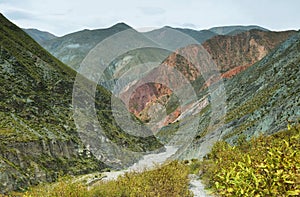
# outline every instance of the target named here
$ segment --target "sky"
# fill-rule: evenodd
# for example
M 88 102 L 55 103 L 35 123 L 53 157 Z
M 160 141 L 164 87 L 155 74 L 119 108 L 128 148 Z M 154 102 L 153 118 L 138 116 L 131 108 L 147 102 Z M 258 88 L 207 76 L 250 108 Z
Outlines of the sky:
M 0 12 L 6 17 L 20 27 L 25 28 L 35 28 L 40 30 L 47 31 L 59 36 L 84 29 L 96 29 L 109 27 L 119 22 L 124 22 L 134 28 L 141 30 L 156 28 L 166 26 L 190 28 L 198 30 L 211 28 L 216 26 L 239 25 L 258 25 L 274 31 L 278 31 L 292 29 L 296 30 L 300 29 L 300 0 L 124 0 L 126 1 L 118 0 L 0 0 Z

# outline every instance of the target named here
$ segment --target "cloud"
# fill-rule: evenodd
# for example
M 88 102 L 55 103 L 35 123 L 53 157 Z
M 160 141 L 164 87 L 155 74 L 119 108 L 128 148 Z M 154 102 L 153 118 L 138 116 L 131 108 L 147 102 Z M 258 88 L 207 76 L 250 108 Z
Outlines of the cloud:
M 20 20 L 33 19 L 37 18 L 34 15 L 26 11 L 18 10 L 12 10 L 8 11 L 4 14 L 8 15 L 6 16 L 12 20 Z
M 12 5 L 20 3 L 20 1 L 16 0 L 1 0 L 0 4 L 8 4 Z
M 18 2 L 20 1 L 14 0 L 1 0 L 0 5 L 0 9 L 3 14 L 11 20 L 24 20 L 28 19 L 31 20 L 36 18 L 35 15 L 36 15 L 35 11 L 31 9 L 27 9 L 28 7 L 24 5 L 23 7 L 23 3 L 25 2 L 29 3 L 25 0 L 19 3 Z
M 139 7 L 139 8 L 142 12 L 143 14 L 148 15 L 160 15 L 165 13 L 166 12 L 163 8 L 155 7 Z
M 197 28 L 197 26 L 195 24 L 191 23 L 184 23 L 180 26 L 190 28 Z

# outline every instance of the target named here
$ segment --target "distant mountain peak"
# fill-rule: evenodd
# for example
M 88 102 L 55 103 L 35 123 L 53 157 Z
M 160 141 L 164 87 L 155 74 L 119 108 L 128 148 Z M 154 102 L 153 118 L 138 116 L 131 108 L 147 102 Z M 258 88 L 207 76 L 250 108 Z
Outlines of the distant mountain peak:
M 241 32 L 252 30 L 252 29 L 256 29 L 264 31 L 269 31 L 268 29 L 261 27 L 257 25 L 234 25 L 230 26 L 225 26 L 213 27 L 209 29 L 208 30 L 220 35 L 234 35 Z
M 46 31 L 42 31 L 34 28 L 23 28 L 23 32 L 24 31 L 29 35 L 36 41 L 41 44 L 42 42 L 50 40 L 55 38 L 58 37 L 53 34 Z
M 128 25 L 124 22 L 119 22 L 114 25 L 109 28 L 123 28 L 130 29 L 128 28 L 132 29 L 132 27 Z
M 163 28 L 170 28 L 174 29 L 175 28 L 167 25 L 162 27 Z

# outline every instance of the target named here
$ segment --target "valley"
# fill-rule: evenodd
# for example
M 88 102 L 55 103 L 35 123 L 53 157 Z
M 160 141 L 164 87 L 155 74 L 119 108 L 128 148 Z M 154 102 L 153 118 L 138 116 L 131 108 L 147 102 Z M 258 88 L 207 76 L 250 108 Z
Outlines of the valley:
M 216 27 L 205 30 L 165 27 L 146 32 L 140 32 L 122 22 L 105 29 L 84 30 L 60 36 L 34 29 L 21 29 L 0 14 L 0 23 L 0 194 L 26 197 L 39 195 L 50 196 L 157 196 L 211 196 L 218 195 L 225 196 L 250 194 L 248 196 L 281 195 L 300 195 L 299 137 L 300 127 L 300 32 L 295 30 L 273 31 L 257 26 L 236 26 Z M 245 180 L 252 180 L 248 191 L 242 189 Z M 266 173 L 277 178 L 265 180 L 261 173 Z M 63 189 L 71 194 L 58 194 Z M 280 173 L 285 175 L 285 179 L 278 179 Z M 216 161 L 222 166 L 223 172 L 216 165 Z M 93 178 L 86 181 L 85 176 Z M 222 178 L 225 173 L 229 178 Z M 236 168 L 240 175 L 234 173 Z

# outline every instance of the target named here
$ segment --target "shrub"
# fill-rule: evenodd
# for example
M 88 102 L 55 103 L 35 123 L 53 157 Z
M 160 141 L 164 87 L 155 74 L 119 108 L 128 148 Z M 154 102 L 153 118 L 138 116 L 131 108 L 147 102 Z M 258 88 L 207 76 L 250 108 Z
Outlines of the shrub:
M 67 178 L 61 179 L 59 182 L 51 184 L 45 184 L 32 188 L 22 196 L 25 197 L 78 197 L 126 197 L 137 196 L 158 197 L 156 196 L 165 197 L 173 196 L 176 197 L 185 197 L 192 196 L 191 192 L 188 189 L 188 168 L 184 164 L 177 161 L 173 161 L 162 165 L 158 165 L 155 169 L 141 172 L 129 172 L 117 178 L 117 180 L 105 181 L 100 181 L 88 190 L 86 186 L 80 182 L 74 182 L 75 179 Z
M 126 173 L 124 176 L 120 176 L 117 180 L 102 183 L 98 186 L 94 188 L 91 192 L 94 196 L 115 196 L 113 197 L 122 196 L 141 196 L 154 197 L 161 196 L 159 197 L 179 196 L 177 197 L 185 196 L 187 197 L 192 195 L 188 188 L 188 169 L 185 165 L 177 161 L 173 161 L 169 163 L 161 166 L 158 166 L 155 170 L 145 171 L 141 173 L 135 172 Z
M 237 146 L 232 146 L 224 142 L 218 142 L 213 146 L 212 150 L 207 159 L 202 161 L 199 169 L 203 171 L 203 181 L 217 193 L 223 196 L 300 196 L 300 135 L 299 126 L 289 130 L 283 131 L 270 136 L 261 136 L 254 138 L 249 142 L 245 142 L 241 143 Z
M 50 184 L 42 184 L 36 187 L 34 187 L 30 189 L 22 196 L 24 197 L 86 197 L 87 195 L 87 189 L 83 183 L 78 182 L 74 182 L 73 179 L 69 177 L 61 178 L 58 182 Z

